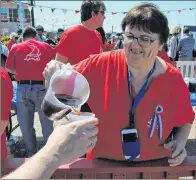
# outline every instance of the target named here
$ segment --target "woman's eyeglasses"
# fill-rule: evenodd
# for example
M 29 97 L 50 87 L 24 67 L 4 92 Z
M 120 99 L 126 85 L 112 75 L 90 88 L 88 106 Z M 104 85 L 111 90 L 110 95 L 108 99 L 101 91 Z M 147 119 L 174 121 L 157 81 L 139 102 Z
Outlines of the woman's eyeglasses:
M 138 43 L 140 46 L 145 47 L 149 47 L 153 42 L 157 40 L 158 39 L 154 39 L 154 40 L 147 37 L 135 37 L 131 35 L 124 35 L 125 44 L 126 43 L 133 43 L 134 41 Z

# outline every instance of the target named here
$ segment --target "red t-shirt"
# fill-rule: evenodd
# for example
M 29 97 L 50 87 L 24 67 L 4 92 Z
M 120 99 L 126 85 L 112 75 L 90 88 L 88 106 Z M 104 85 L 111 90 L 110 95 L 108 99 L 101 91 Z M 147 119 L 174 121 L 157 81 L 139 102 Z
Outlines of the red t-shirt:
M 11 104 L 13 93 L 13 88 L 11 80 L 8 74 L 5 70 L 5 69 L 1 67 L 1 121 L 5 121 L 9 120 L 9 116 L 11 108 Z M 1 137 L 1 157 L 4 158 L 7 156 L 7 150 L 5 142 L 6 142 L 6 135 L 5 130 Z
M 125 128 L 129 127 L 129 121 L 130 99 L 128 89 L 127 70 L 127 66 L 124 51 L 122 50 L 113 51 L 105 52 L 101 54 L 92 56 L 89 58 L 75 65 L 76 70 L 83 74 L 87 79 L 91 88 L 90 97 L 88 103 L 92 111 L 99 120 L 98 128 L 99 130 L 98 137 L 98 141 L 94 149 L 88 154 L 87 158 L 105 158 L 117 160 L 125 160 L 123 155 L 121 137 L 121 130 Z M 173 128 L 181 126 L 186 123 L 193 123 L 194 115 L 190 101 L 190 97 L 188 89 L 179 71 L 170 64 L 166 63 L 167 67 L 167 71 L 163 74 L 153 79 L 152 83 L 139 103 L 135 112 L 135 126 L 138 131 L 140 142 L 140 158 L 136 159 L 138 161 L 163 158 L 171 155 L 171 152 L 162 146 Z M 155 127 L 154 135 L 150 138 L 148 137 L 149 125 L 156 108 L 160 104 L 163 108 L 162 114 L 161 112 L 163 132 L 162 139 L 159 140 L 158 135 L 158 131 Z
M 91 31 L 85 28 L 81 25 L 77 25 L 75 26 L 70 28 L 65 31 L 61 37 L 60 42 L 57 46 L 56 48 L 56 52 L 68 58 L 68 59 L 71 64 L 75 64 L 89 57 L 90 54 L 98 54 L 104 51 L 102 50 L 104 49 L 102 41 L 101 36 L 95 29 L 95 31 Z
M 46 65 L 50 60 L 55 58 L 55 51 L 49 44 L 42 42 L 41 42 L 34 40 L 28 40 L 14 46 L 9 53 L 7 58 L 6 65 L 7 68 L 12 70 L 16 70 L 16 77 L 15 75 L 16 80 L 44 80 L 44 78 L 42 74 Z
M 14 43 L 15 42 L 11 39 L 10 41 L 9 39 L 7 46 L 9 51 L 10 51 L 12 46 Z

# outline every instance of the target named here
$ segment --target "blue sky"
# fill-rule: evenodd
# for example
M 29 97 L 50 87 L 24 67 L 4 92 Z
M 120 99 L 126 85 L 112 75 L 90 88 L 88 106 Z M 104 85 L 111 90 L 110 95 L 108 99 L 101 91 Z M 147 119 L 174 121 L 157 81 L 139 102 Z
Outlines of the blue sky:
M 196 25 L 196 9 L 190 11 L 189 8 L 196 8 L 196 1 L 147 1 L 153 3 L 157 5 L 162 11 L 185 9 L 187 8 L 189 10 L 182 10 L 180 14 L 178 11 L 171 12 L 169 13 L 165 12 L 166 16 L 168 17 L 170 30 L 179 24 L 183 26 L 184 25 Z M 35 22 L 37 26 L 39 24 L 44 26 L 45 30 L 56 30 L 61 27 L 62 28 L 66 28 L 73 25 L 80 23 L 80 13 L 77 14 L 73 11 L 67 11 L 66 15 L 61 10 L 57 9 L 52 13 L 51 9 L 42 7 L 43 11 L 41 12 L 39 7 L 36 6 L 34 10 L 35 16 Z M 126 12 L 130 10 L 133 6 L 145 1 L 104 1 L 107 9 L 106 13 L 106 18 L 104 22 L 104 28 L 106 32 L 112 31 L 112 25 L 114 32 L 121 32 L 121 26 L 120 28 L 121 21 L 125 15 L 122 13 L 113 15 L 107 12 Z M 54 8 L 59 8 L 75 10 L 80 10 L 81 1 L 35 1 L 36 5 L 53 7 Z

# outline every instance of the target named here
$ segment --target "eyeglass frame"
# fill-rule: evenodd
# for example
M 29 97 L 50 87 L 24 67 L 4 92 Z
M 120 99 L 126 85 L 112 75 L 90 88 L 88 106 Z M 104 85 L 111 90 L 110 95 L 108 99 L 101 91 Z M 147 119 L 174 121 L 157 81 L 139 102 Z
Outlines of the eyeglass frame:
M 139 45 L 143 47 L 148 47 L 157 40 L 160 38 L 152 39 L 149 38 L 149 45 L 147 46 L 141 44 L 140 45 L 139 40 L 140 42 L 142 37 L 136 37 L 132 35 L 131 35 L 133 39 L 131 40 L 126 40 L 128 39 L 126 34 L 124 32 L 124 39 L 125 43 L 133 42 L 133 40 L 136 40 L 138 44 Z
M 99 13 L 103 16 L 105 16 L 105 11 L 103 10 L 100 11 L 101 10 L 96 10 L 98 11 L 93 11 L 98 13 L 101 12 Z

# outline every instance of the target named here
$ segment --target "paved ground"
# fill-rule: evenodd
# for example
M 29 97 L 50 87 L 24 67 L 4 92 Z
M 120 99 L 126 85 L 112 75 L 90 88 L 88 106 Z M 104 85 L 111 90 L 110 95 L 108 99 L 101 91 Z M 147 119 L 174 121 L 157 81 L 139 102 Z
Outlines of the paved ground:
M 38 137 L 42 137 L 41 127 L 39 119 L 37 112 L 35 115 L 35 119 L 34 126 L 36 130 L 36 136 Z M 190 135 L 189 134 L 189 139 L 196 139 L 196 117 L 194 123 L 195 124 L 193 124 Z M 21 137 L 22 136 L 21 133 L 19 126 L 12 134 L 12 135 Z M 18 123 L 15 115 L 13 118 L 12 116 L 13 123 L 13 127 Z M 196 112 L 196 107 L 194 107 L 194 111 Z

